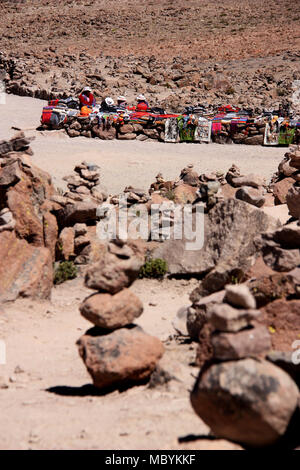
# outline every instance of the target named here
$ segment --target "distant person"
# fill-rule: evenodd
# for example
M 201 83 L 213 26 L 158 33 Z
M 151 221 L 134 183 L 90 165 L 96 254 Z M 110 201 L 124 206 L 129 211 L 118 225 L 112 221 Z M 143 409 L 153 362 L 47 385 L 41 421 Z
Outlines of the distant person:
M 114 103 L 114 100 L 110 97 L 108 97 L 104 99 L 101 104 L 101 111 L 104 112 L 116 112 L 116 107 Z
M 84 106 L 92 107 L 95 106 L 96 102 L 96 101 L 93 94 L 92 93 L 92 89 L 89 87 L 84 87 L 79 97 L 80 104 L 80 108 L 82 108 Z
M 139 111 L 147 111 L 149 110 L 149 106 L 144 95 L 141 94 L 136 98 L 138 103 L 136 107 L 136 110 Z
M 125 110 L 126 110 L 127 102 L 126 98 L 125 97 L 120 95 L 119 97 L 118 95 L 117 101 L 117 105 L 118 109 Z

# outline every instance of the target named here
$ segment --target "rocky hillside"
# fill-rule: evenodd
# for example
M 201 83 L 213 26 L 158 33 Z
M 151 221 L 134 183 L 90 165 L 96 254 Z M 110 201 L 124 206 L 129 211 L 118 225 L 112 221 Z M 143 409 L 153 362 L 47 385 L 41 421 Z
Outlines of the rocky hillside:
M 230 0 L 222 6 L 211 0 L 185 0 L 181 2 L 152 0 L 130 1 L 119 0 L 112 2 L 83 0 L 75 2 L 66 0 L 61 2 L 28 0 L 16 3 L 1 1 L 3 21 L 0 26 L 0 70 L 4 68 L 8 89 L 15 93 L 43 97 L 73 93 L 77 93 L 83 84 L 87 83 L 94 87 L 97 96 L 124 94 L 131 100 L 137 92 L 146 93 L 153 104 L 166 100 L 171 107 L 204 101 L 216 103 L 230 102 L 246 106 L 269 106 L 290 97 L 292 81 L 300 78 L 299 52 L 300 46 L 298 0 L 271 0 L 267 3 L 260 0 Z

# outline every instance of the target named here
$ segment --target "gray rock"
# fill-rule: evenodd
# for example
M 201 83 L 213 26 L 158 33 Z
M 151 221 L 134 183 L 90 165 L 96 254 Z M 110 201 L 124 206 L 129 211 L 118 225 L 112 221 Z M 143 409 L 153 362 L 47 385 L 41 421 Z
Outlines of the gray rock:
M 207 278 L 209 283 L 209 278 L 214 276 L 217 282 L 219 277 L 219 284 L 217 290 L 212 284 L 208 293 L 218 290 L 231 281 L 233 270 L 247 270 L 250 266 L 253 259 L 257 253 L 253 240 L 258 233 L 275 229 L 279 225 L 277 221 L 260 210 L 242 201 L 234 199 L 228 199 L 215 205 L 213 209 L 204 218 L 204 247 L 199 250 L 186 250 L 186 240 L 167 240 L 153 252 L 153 257 L 166 259 L 170 274 L 203 274 L 208 273 Z
M 238 189 L 235 195 L 236 198 L 258 207 L 262 207 L 263 206 L 265 202 L 265 198 L 263 195 L 261 190 L 252 187 L 244 186 L 242 188 Z
M 253 321 L 257 319 L 260 315 L 260 311 L 256 310 L 250 310 L 238 309 L 234 308 L 227 304 L 223 303 L 224 304 L 218 304 L 210 305 L 207 311 L 207 318 L 215 330 L 226 332 L 236 332 L 252 324 Z
M 212 430 L 216 436 L 231 440 L 248 446 L 259 447 L 274 444 L 285 432 L 298 403 L 299 390 L 294 381 L 283 371 L 267 361 L 259 361 L 252 359 L 245 359 L 237 361 L 223 363 L 212 366 L 199 376 L 191 396 L 192 405 L 195 411 L 200 417 Z
M 295 218 L 298 219 L 300 218 L 300 187 L 298 186 L 292 186 L 289 190 L 286 196 L 286 203 L 287 203 L 290 215 Z
M 240 284 L 238 285 L 227 285 L 225 288 L 226 293 L 225 297 L 225 301 L 234 306 L 247 309 L 256 309 L 256 302 L 254 297 L 250 291 L 249 287 L 245 284 Z

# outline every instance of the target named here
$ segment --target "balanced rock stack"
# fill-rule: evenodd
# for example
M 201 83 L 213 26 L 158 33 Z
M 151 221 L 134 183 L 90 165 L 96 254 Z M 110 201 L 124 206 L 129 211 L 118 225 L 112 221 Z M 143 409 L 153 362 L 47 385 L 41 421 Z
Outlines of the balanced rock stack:
M 81 314 L 96 326 L 86 332 L 78 341 L 79 352 L 96 387 L 103 388 L 120 387 L 126 385 L 145 381 L 154 370 L 158 361 L 163 354 L 164 348 L 159 339 L 148 335 L 138 326 L 131 323 L 143 313 L 143 305 L 139 298 L 128 289 L 137 277 L 143 260 L 135 254 L 129 245 L 118 239 L 108 244 L 106 252 L 99 262 L 95 264 L 86 272 L 85 285 L 90 288 L 99 291 L 84 300 L 80 307 Z
M 87 198 L 91 198 L 97 202 L 102 203 L 107 197 L 106 192 L 101 189 L 99 185 L 100 179 L 100 170 L 99 166 L 92 163 L 84 162 L 76 166 L 74 170 L 75 174 L 70 175 L 63 178 L 67 183 L 69 191 L 64 194 L 64 196 L 72 199 L 77 201 L 81 201 Z
M 191 403 L 197 414 L 209 425 L 216 436 L 221 437 L 249 446 L 259 447 L 270 445 L 277 441 L 286 431 L 292 416 L 297 407 L 299 392 L 298 388 L 289 375 L 278 367 L 263 359 L 271 348 L 271 344 L 268 329 L 257 321 L 261 314 L 256 308 L 255 300 L 246 285 L 231 285 L 226 287 L 224 302 L 212 304 L 207 313 L 212 330 L 212 340 L 214 359 L 208 363 L 202 368 L 191 395 Z

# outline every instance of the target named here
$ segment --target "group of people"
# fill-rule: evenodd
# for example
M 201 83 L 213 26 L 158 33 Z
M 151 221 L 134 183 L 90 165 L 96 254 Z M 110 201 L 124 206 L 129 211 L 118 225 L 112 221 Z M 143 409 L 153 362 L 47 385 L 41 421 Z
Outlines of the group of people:
M 111 97 L 105 98 L 102 102 L 100 107 L 102 112 L 115 112 L 119 110 L 147 111 L 149 110 L 149 106 L 144 95 L 141 94 L 136 97 L 137 105 L 133 107 L 128 106 L 126 98 L 123 96 L 118 96 L 116 104 Z M 97 104 L 91 88 L 87 86 L 88 87 L 84 87 L 79 97 L 80 106 L 81 110 L 85 111 L 84 107 L 88 109 L 93 107 Z

